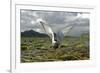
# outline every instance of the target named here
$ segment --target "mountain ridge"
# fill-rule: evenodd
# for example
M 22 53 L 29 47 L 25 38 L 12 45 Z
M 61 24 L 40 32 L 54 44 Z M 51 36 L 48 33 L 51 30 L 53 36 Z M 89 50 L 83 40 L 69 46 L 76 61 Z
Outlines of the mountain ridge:
M 37 32 L 33 30 L 26 30 L 28 31 L 21 32 L 21 36 L 24 37 L 47 37 L 47 35 L 42 33 Z

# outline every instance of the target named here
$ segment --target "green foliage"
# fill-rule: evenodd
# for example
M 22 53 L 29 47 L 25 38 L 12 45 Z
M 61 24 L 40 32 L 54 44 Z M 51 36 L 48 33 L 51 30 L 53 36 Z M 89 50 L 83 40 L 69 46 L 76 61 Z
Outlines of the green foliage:
M 48 37 L 42 38 L 44 37 L 21 37 L 21 62 L 27 63 L 28 62 L 38 62 L 53 61 L 63 61 L 78 60 L 88 60 L 89 58 L 89 36 L 85 34 L 86 35 L 82 35 L 79 37 L 65 37 L 63 42 L 61 46 L 60 47 L 60 48 L 55 49 L 51 47 L 51 43 L 52 45 L 50 38 Z
M 24 51 L 22 50 L 27 50 L 29 48 L 26 46 L 21 46 L 21 50 Z

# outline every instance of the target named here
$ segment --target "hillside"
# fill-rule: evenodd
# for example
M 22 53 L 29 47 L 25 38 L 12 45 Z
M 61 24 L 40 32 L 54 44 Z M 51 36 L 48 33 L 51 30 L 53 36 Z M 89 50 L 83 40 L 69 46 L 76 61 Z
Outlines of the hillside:
M 47 37 L 47 35 L 42 33 L 37 32 L 33 30 L 26 30 L 28 31 L 21 32 L 21 37 Z

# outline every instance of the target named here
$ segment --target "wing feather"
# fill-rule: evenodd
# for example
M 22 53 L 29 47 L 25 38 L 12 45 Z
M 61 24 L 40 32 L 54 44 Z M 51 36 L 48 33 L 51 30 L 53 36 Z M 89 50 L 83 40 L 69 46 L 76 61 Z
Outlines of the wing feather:
M 45 22 L 41 20 L 41 21 L 38 22 L 42 25 L 42 27 L 47 35 L 51 38 L 54 36 L 53 32 L 50 26 Z
M 67 35 L 71 30 L 74 26 L 70 25 L 72 26 L 67 26 L 62 30 L 64 31 L 62 31 L 64 35 Z

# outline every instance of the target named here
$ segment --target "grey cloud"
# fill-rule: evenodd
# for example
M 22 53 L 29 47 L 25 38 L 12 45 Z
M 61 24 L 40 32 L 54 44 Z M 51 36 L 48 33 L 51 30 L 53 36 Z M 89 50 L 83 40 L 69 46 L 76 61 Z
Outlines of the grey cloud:
M 21 12 L 20 20 L 21 18 L 21 31 L 29 30 L 34 29 L 32 30 L 40 29 L 41 31 L 42 32 L 43 32 L 41 25 L 40 26 L 37 22 L 36 24 L 36 19 L 39 18 L 41 18 L 47 22 L 53 30 L 62 29 L 64 28 L 62 27 L 65 27 L 67 25 L 76 24 L 78 25 L 74 28 L 73 29 L 70 33 L 71 34 L 75 33 L 74 34 L 85 32 L 88 32 L 89 30 L 89 18 L 82 18 L 76 19 L 78 14 L 78 12 L 61 12 L 57 11 L 59 12 L 55 11 L 57 12 L 53 11 L 42 11 L 28 10 L 21 10 L 20 14 Z M 77 31 L 77 29 L 79 30 L 81 31 Z M 32 22 L 33 20 L 33 24 Z

